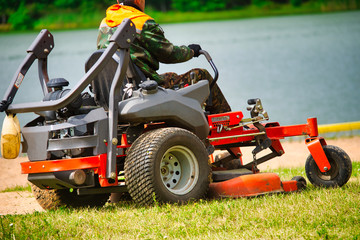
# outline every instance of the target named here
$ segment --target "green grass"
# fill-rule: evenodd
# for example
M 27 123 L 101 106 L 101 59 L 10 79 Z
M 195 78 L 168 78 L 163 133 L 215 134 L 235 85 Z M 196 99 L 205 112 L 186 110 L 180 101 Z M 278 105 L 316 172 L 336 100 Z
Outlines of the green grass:
M 360 239 L 360 163 L 356 161 L 353 165 L 353 174 L 349 182 L 343 188 L 327 189 L 321 189 L 310 186 L 304 191 L 298 193 L 270 195 L 252 198 L 213 200 L 203 200 L 183 205 L 156 205 L 152 207 L 142 207 L 130 202 L 123 202 L 116 204 L 109 204 L 102 208 L 94 209 L 65 209 L 25 215 L 12 215 L 0 216 L 0 239 L 166 239 L 286 239 Z M 303 168 L 281 169 L 275 171 L 285 180 L 290 179 L 295 175 L 304 175 Z
M 31 192 L 32 190 L 31 191 L 31 187 L 29 184 L 26 186 L 17 186 L 9 188 L 3 189 L 5 190 L 0 191 L 0 193 L 11 192 L 22 191 L 26 191 Z

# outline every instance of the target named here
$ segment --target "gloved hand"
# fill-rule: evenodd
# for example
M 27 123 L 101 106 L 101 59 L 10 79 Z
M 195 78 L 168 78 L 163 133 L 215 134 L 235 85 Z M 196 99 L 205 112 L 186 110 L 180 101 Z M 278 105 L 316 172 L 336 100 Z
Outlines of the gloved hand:
M 198 57 L 200 55 L 199 51 L 202 50 L 200 46 L 201 45 L 195 44 L 190 44 L 188 47 L 194 51 L 194 57 Z

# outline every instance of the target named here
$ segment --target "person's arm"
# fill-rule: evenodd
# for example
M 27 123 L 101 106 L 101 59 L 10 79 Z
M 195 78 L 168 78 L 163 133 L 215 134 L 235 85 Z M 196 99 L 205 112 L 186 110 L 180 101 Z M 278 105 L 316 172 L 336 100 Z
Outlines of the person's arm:
M 166 63 L 177 63 L 184 62 L 194 57 L 194 52 L 189 47 L 185 46 L 177 46 L 173 45 L 170 41 L 165 38 L 164 33 L 160 26 L 153 21 L 154 20 L 150 20 L 144 24 L 144 28 L 140 35 L 140 44 L 151 53 L 151 55 L 155 57 L 159 62 Z

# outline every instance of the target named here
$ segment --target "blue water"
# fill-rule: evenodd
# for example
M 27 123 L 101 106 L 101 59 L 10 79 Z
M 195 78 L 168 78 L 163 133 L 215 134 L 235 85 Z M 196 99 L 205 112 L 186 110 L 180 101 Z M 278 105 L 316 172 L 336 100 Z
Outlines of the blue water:
M 246 99 L 260 97 L 270 117 L 270 121 L 276 121 L 283 125 L 305 123 L 307 117 L 318 117 L 319 124 L 355 121 L 360 121 L 359 93 L 360 85 L 360 11 L 314 15 L 291 16 L 241 20 L 163 25 L 166 37 L 174 43 L 179 45 L 183 44 L 198 43 L 210 53 L 220 73 L 219 84 L 234 111 L 246 111 Z M 84 63 L 96 47 L 97 29 L 75 31 L 53 32 L 55 40 L 55 48 L 49 58 L 49 78 L 63 77 L 70 81 L 70 88 L 84 75 Z M 2 97 L 14 73 L 26 54 L 26 50 L 38 33 L 0 35 L 0 96 Z M 14 102 L 39 101 L 43 98 L 37 75 L 37 64 L 34 65 L 24 80 Z M 170 71 L 182 73 L 194 67 L 203 67 L 211 70 L 203 56 L 183 64 L 161 65 L 160 73 Z M 33 118 L 35 114 L 19 114 L 21 125 Z M 0 117 L 2 122 L 3 112 Z

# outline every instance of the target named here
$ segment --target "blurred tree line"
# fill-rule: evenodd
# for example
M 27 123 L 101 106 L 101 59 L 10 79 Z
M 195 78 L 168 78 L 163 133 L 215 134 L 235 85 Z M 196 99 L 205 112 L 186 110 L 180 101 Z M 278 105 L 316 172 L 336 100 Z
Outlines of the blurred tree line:
M 80 13 L 90 13 L 99 9 L 104 9 L 108 6 L 117 2 L 113 0 L 96 1 L 98 0 L 19 0 L 0 0 L 0 24 L 10 23 L 15 29 L 30 29 L 33 24 L 38 18 L 54 11 L 76 11 Z
M 22 30 L 32 28 L 36 20 L 50 13 L 57 12 L 74 12 L 80 14 L 87 14 L 91 15 L 95 12 L 102 12 L 110 5 L 117 3 L 117 0 L 105 0 L 101 1 L 95 0 L 16 0 L 0 0 L 0 24 L 11 24 L 12 28 Z M 206 12 L 233 9 L 238 9 L 253 5 L 259 7 L 265 7 L 274 4 L 289 4 L 295 7 L 300 6 L 303 2 L 310 1 L 320 1 L 318 2 L 335 1 L 339 2 L 354 1 L 359 2 L 360 0 L 190 0 L 146 0 L 146 6 L 149 10 L 166 12 L 168 11 L 191 12 Z

